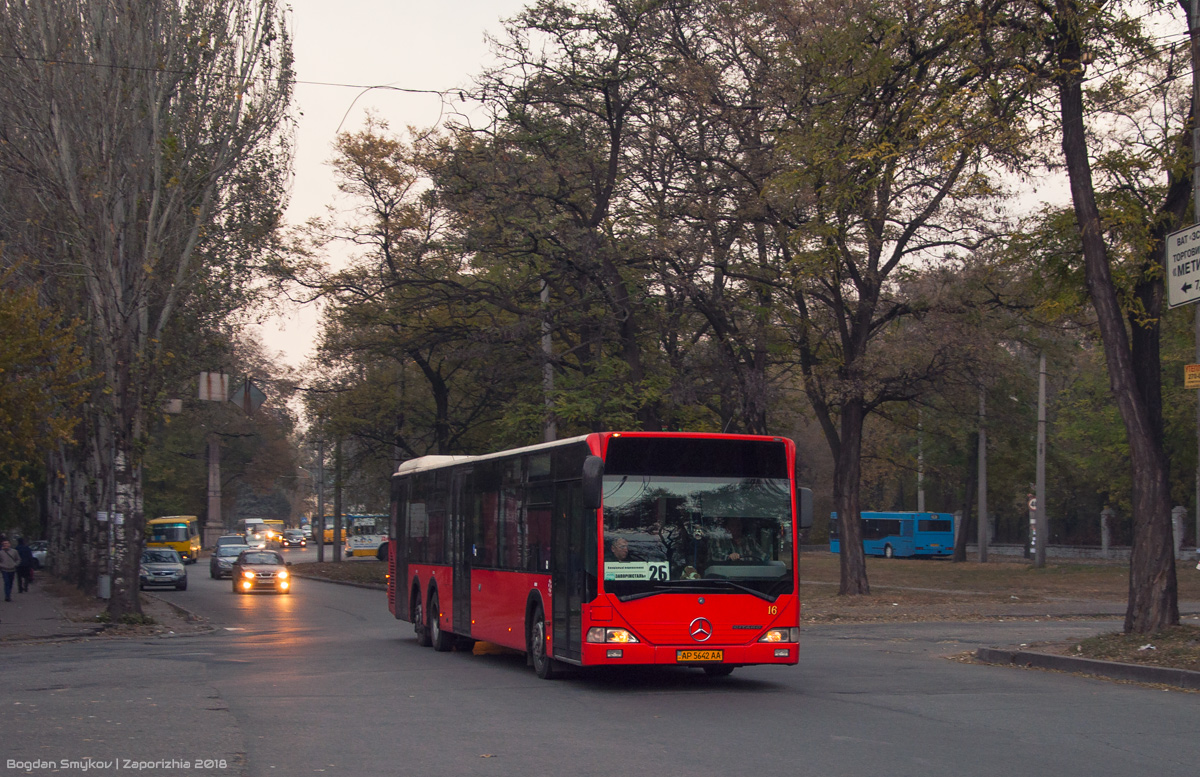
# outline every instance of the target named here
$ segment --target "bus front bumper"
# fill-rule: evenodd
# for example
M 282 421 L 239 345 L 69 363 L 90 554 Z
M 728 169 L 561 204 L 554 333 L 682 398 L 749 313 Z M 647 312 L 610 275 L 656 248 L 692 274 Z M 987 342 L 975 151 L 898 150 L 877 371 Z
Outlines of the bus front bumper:
M 794 665 L 798 663 L 798 643 L 773 643 L 729 644 L 653 645 L 645 643 L 584 643 L 582 654 L 584 666 L 621 665 L 672 665 L 701 667 L 723 664 L 742 665 L 765 664 Z

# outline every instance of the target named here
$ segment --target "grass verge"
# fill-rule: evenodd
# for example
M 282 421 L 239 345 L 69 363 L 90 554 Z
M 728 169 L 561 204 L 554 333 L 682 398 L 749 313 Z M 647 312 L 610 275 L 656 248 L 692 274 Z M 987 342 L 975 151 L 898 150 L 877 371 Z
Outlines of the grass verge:
M 1200 671 L 1200 626 L 1186 624 L 1171 628 L 1152 636 L 1115 633 L 1100 635 L 1079 641 L 1068 650 L 1066 654 L 1102 660 L 1167 667 L 1196 671 Z
M 290 567 L 292 573 L 304 577 L 352 583 L 386 585 L 387 577 L 387 564 L 371 558 L 359 558 L 357 559 L 346 559 L 336 562 L 317 562 L 295 563 Z
M 1104 602 L 1120 610 L 1128 593 L 1128 569 L 1126 564 L 1053 563 L 1036 570 L 1026 560 L 1003 560 L 981 563 L 953 564 L 946 560 L 867 559 L 871 596 L 841 597 L 836 593 L 840 573 L 838 556 L 826 553 L 804 553 L 800 560 L 804 623 L 955 620 L 1065 617 L 1046 612 L 1053 609 L 1070 611 L 1069 602 Z M 1200 626 L 1186 624 L 1153 637 L 1106 634 L 1083 640 L 1032 648 L 1067 655 L 1200 671 Z M 345 582 L 386 585 L 387 564 L 362 557 L 334 562 L 293 564 L 292 571 L 301 576 Z M 1200 601 L 1200 574 L 1190 565 L 1178 566 L 1180 600 Z

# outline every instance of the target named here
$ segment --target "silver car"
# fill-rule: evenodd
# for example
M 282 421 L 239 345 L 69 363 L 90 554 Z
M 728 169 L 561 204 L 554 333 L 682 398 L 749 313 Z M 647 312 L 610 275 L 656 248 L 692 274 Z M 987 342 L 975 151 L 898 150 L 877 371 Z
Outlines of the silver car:
M 169 586 L 179 590 L 187 590 L 187 573 L 182 559 L 177 551 L 167 548 L 149 548 L 143 551 L 139 572 L 140 582 L 140 588 L 144 589 L 151 586 Z
M 224 544 L 215 548 L 210 558 L 210 576 L 214 579 L 232 576 L 232 567 L 238 556 L 244 550 L 250 549 L 248 545 L 242 544 Z

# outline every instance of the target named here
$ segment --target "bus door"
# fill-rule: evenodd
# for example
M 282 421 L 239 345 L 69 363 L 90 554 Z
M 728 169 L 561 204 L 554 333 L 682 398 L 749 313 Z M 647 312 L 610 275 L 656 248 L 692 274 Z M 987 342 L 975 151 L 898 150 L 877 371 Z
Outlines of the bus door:
M 595 583 L 588 584 L 589 568 L 593 582 L 595 578 L 596 536 L 595 513 L 583 509 L 582 488 L 580 481 L 558 482 L 554 489 L 554 508 L 552 526 L 553 563 L 552 588 L 553 653 L 555 657 L 579 661 L 582 656 L 582 606 L 589 588 L 594 589 Z
M 450 559 L 453 571 L 452 610 L 452 632 L 462 635 L 471 635 L 471 573 L 472 563 L 471 544 L 474 533 L 472 517 L 477 505 L 474 498 L 475 473 L 469 469 L 455 469 L 451 483 L 450 526 L 451 530 L 450 547 Z

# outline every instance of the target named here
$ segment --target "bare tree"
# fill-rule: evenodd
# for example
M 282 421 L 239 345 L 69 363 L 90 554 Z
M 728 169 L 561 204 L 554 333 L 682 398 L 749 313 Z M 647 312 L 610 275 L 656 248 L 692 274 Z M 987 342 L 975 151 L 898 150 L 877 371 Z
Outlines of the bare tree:
M 786 214 L 805 204 L 807 219 L 776 220 L 788 309 L 785 315 L 796 348 L 805 388 L 835 458 L 834 499 L 842 525 L 841 594 L 869 593 L 859 519 L 864 420 L 889 402 L 915 400 L 948 365 L 946 351 L 903 348 L 903 319 L 921 313 L 928 303 L 905 294 L 900 283 L 912 268 L 974 251 L 996 234 L 1001 223 L 993 209 L 1001 196 L 996 161 L 1005 159 L 1018 96 L 1002 84 L 986 54 L 994 46 L 985 14 L 968 23 L 955 4 L 934 0 L 885 9 L 869 1 L 831 7 L 816 3 L 772 4 L 783 37 L 778 98 L 789 116 L 780 140 L 780 157 L 789 160 L 767 190 L 775 211 Z
M 1125 632 L 1153 633 L 1179 622 L 1177 584 L 1171 538 L 1169 468 L 1163 434 L 1160 341 L 1164 286 L 1162 282 L 1166 234 L 1182 224 L 1194 186 L 1187 164 L 1186 124 L 1195 121 L 1195 107 L 1171 93 L 1173 63 L 1163 61 L 1163 52 L 1144 27 L 1145 8 L 1121 3 L 1086 4 L 1070 0 L 1025 5 L 1013 18 L 1037 42 L 1025 66 L 1054 97 L 1043 115 L 1061 134 L 1061 154 L 1068 177 L 1087 289 L 1104 346 L 1111 391 L 1126 428 L 1132 472 L 1133 539 Z M 1089 85 L 1085 68 L 1098 51 L 1115 63 L 1114 75 Z M 1093 115 L 1103 116 L 1103 122 L 1088 122 Z
M 85 442 L 100 488 L 86 499 L 72 498 L 63 509 L 88 513 L 69 520 L 89 523 L 100 509 L 116 513 L 111 614 L 140 613 L 137 591 L 138 565 L 143 533 L 141 446 L 148 432 L 147 413 L 157 400 L 166 331 L 210 262 L 234 260 L 218 247 L 248 188 L 266 187 L 277 200 L 282 198 L 282 179 L 290 154 L 283 133 L 291 91 L 291 49 L 282 8 L 273 0 L 11 0 L 3 5 L 0 35 L 9 54 L 0 65 L 0 137 L 5 175 L 19 179 L 30 192 L 28 217 L 39 224 L 48 262 L 77 282 L 85 302 L 94 369 L 103 375 Z

